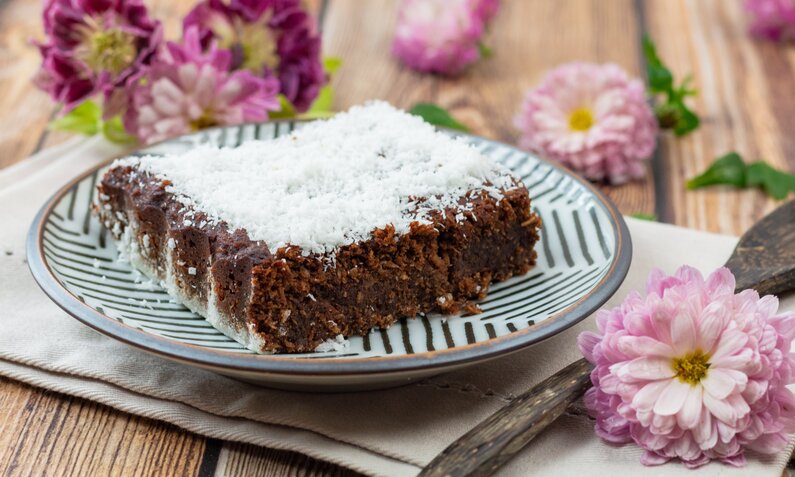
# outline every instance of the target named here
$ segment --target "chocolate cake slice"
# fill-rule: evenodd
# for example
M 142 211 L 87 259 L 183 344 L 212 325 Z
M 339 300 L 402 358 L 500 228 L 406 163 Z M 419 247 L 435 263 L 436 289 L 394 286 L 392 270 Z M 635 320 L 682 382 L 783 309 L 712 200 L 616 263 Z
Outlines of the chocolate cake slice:
M 151 278 L 161 281 L 173 297 L 204 317 L 219 330 L 256 352 L 307 352 L 336 337 L 367 334 L 372 327 L 388 327 L 398 319 L 430 312 L 478 311 L 470 301 L 484 297 L 491 282 L 526 273 L 535 263 L 540 219 L 531 212 L 528 192 L 522 183 L 461 139 L 454 139 L 419 119 L 381 102 L 372 102 L 326 120 L 312 123 L 276 140 L 246 142 L 236 148 L 201 146 L 180 155 L 130 157 L 116 161 L 99 183 L 97 213 L 131 263 Z

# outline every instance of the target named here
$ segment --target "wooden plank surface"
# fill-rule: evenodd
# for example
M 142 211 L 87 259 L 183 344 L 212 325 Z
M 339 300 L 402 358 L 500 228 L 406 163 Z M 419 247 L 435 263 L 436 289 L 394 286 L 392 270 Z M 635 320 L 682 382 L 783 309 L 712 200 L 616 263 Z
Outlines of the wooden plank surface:
M 383 98 L 405 108 L 418 101 L 433 101 L 447 108 L 479 134 L 511 143 L 519 136 L 511 123 L 526 90 L 538 82 L 546 70 L 566 61 L 615 62 L 637 76 L 644 70 L 638 39 L 645 30 L 655 38 L 661 55 L 679 77 L 691 71 L 701 95 L 693 102 L 703 119 L 703 128 L 685 139 L 663 136 L 652 168 L 644 179 L 621 187 L 602 187 L 624 213 L 656 213 L 662 221 L 705 230 L 738 234 L 776 204 L 756 191 L 705 190 L 686 191 L 684 181 L 704 169 L 714 156 L 736 149 L 750 158 L 762 157 L 791 171 L 795 166 L 795 138 L 787 132 L 795 106 L 795 54 L 794 49 L 748 39 L 740 2 L 716 0 L 505 0 L 487 38 L 495 56 L 478 64 L 460 78 L 448 79 L 418 74 L 401 67 L 389 55 L 396 5 L 393 0 L 316 0 L 309 3 L 316 12 L 323 11 L 322 28 L 325 54 L 342 57 L 345 62 L 333 82 L 336 93 L 335 109 L 343 109 L 368 99 Z M 162 423 L 131 416 L 94 403 L 38 389 L 0 378 L 0 472 L 4 475 L 282 475 L 327 476 L 354 475 L 350 471 L 296 454 L 203 438 Z M 67 135 L 46 132 L 46 124 L 56 109 L 29 81 L 40 64 L 36 50 L 28 44 L 29 37 L 40 37 L 40 2 L 25 0 L 0 0 L 0 139 L 0 168 L 18 162 L 41 148 L 63 141 Z M 191 0 L 152 0 L 147 2 L 172 38 L 179 33 L 179 17 L 193 5 Z

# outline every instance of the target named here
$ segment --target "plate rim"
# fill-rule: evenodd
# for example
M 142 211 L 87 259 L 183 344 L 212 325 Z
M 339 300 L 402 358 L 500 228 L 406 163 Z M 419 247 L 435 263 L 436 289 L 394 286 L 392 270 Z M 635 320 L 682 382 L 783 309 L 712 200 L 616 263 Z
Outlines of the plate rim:
M 158 142 L 103 161 L 73 178 L 51 195 L 35 215 L 27 235 L 26 248 L 29 269 L 38 285 L 51 300 L 69 315 L 98 332 L 138 349 L 172 360 L 227 372 L 286 375 L 319 376 L 337 376 L 394 373 L 450 367 L 490 359 L 517 351 L 552 337 L 585 319 L 605 303 L 618 289 L 626 277 L 632 260 L 632 243 L 626 223 L 615 204 L 595 186 L 566 167 L 500 141 L 458 131 L 451 131 L 456 135 L 488 141 L 531 156 L 576 181 L 590 192 L 607 213 L 616 238 L 616 255 L 607 272 L 591 290 L 573 304 L 536 325 L 483 341 L 454 347 L 411 354 L 325 359 L 276 357 L 266 354 L 245 354 L 216 350 L 164 338 L 125 324 L 97 311 L 76 297 L 59 282 L 44 257 L 43 232 L 49 216 L 59 201 L 77 184 L 120 157 L 126 157 L 141 150 L 198 134 L 192 133 Z M 302 122 L 306 121 L 279 120 L 262 123 L 248 123 L 204 129 L 202 133 L 232 127 Z

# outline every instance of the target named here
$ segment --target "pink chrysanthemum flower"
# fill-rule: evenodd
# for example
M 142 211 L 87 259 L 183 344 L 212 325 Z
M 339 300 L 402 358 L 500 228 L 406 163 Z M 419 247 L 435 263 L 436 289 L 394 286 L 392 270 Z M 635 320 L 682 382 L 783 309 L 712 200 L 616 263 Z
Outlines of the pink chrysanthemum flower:
M 605 180 L 615 184 L 642 177 L 645 172 L 644 161 L 652 155 L 655 146 L 658 127 L 653 111 L 647 101 L 645 87 L 640 80 L 630 79 L 624 70 L 613 64 L 600 65 L 576 62 L 559 66 L 547 74 L 540 85 L 528 92 L 521 111 L 515 118 L 515 124 L 521 131 L 520 146 L 549 159 L 557 161 L 580 173 L 589 180 Z
M 745 7 L 751 16 L 750 32 L 754 35 L 763 38 L 775 41 L 787 40 L 790 41 L 795 40 L 795 0 L 745 0 Z
M 150 61 L 161 43 L 162 31 L 160 23 L 150 18 L 142 0 L 47 0 L 43 13 L 44 30 L 47 38 L 45 43 L 38 45 L 43 58 L 42 67 L 34 80 L 39 87 L 50 94 L 54 100 L 63 103 L 67 112 L 84 99 L 101 92 L 107 97 Z
M 137 81 L 130 86 L 129 106 L 124 117 L 125 128 L 146 144 L 211 126 L 236 124 L 248 121 L 267 121 L 269 111 L 277 111 L 280 107 L 277 97 L 279 85 L 275 77 L 260 78 L 245 70 L 229 72 L 229 68 L 232 58 L 229 51 L 218 49 L 213 42 L 204 53 L 200 40 L 198 30 L 192 27 L 185 34 L 182 45 L 169 42 L 165 49 L 151 65 L 141 81 Z
M 315 31 L 314 20 L 302 7 L 300 0 L 233 0 L 226 2 L 219 0 L 203 0 L 184 18 L 184 28 L 198 27 L 205 47 L 214 38 L 220 47 L 233 51 L 231 69 L 246 69 L 262 77 L 276 76 L 280 83 L 280 92 L 301 112 L 307 110 L 317 96 L 326 79 L 321 60 L 321 40 Z
M 480 58 L 481 51 L 479 44 L 487 22 L 495 15 L 499 5 L 498 0 L 403 0 L 400 5 L 392 52 L 409 67 L 418 71 L 450 75 L 458 74 Z
M 596 316 L 599 333 L 583 332 L 577 343 L 585 356 L 596 367 L 590 376 L 594 386 L 586 393 L 585 401 L 596 421 L 596 434 L 608 442 L 623 443 L 633 441 L 647 451 L 640 461 L 647 465 L 657 465 L 676 457 L 689 467 L 697 467 L 715 459 L 736 466 L 745 464 L 744 448 L 768 454 L 782 450 L 788 443 L 788 433 L 795 430 L 795 398 L 786 386 L 794 382 L 795 355 L 789 351 L 795 332 L 795 314 L 777 314 L 778 300 L 773 296 L 760 297 L 753 289 L 734 294 L 735 278 L 727 268 L 720 268 L 705 280 L 697 270 L 684 266 L 670 277 L 657 270 L 650 275 L 645 298 L 637 293 L 630 294 L 621 306 L 611 310 L 601 310 Z

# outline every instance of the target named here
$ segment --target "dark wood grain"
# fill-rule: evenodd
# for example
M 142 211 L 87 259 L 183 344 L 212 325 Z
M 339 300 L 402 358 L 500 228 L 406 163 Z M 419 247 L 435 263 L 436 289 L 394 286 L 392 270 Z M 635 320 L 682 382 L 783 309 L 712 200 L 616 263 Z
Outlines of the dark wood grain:
M 737 280 L 736 287 L 737 291 L 752 288 L 761 294 L 777 294 L 795 288 L 795 200 L 781 206 L 766 216 L 742 236 L 726 265 L 734 274 Z
M 487 476 L 491 475 L 515 455 L 550 424 L 563 414 L 567 407 L 581 396 L 590 385 L 590 373 L 593 367 L 587 360 L 581 359 L 570 365 L 515 399 L 444 450 L 420 473 L 420 477 L 432 477 Z

